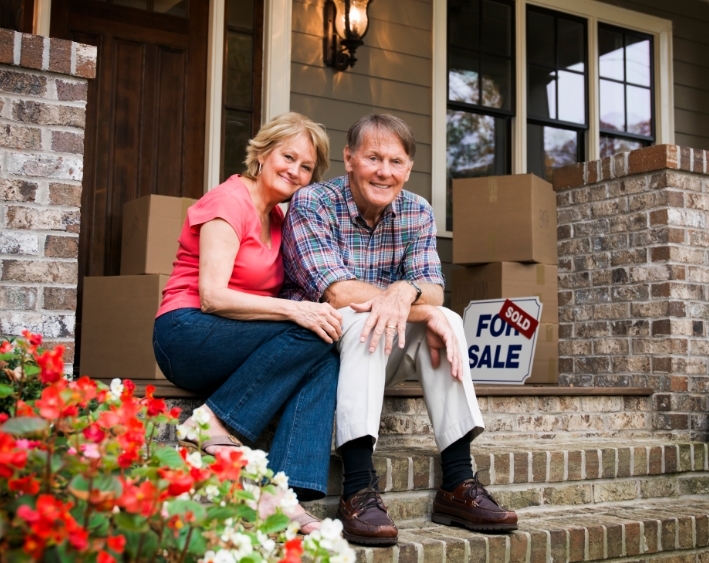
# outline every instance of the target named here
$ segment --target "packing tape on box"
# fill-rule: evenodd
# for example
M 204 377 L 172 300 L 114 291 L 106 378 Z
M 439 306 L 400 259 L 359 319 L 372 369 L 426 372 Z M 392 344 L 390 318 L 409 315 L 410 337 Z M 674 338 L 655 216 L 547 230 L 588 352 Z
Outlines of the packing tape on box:
M 540 264 L 537 264 L 536 269 L 536 281 L 537 285 L 545 285 L 545 269 L 544 265 Z
M 497 179 L 494 177 L 488 177 L 489 203 L 498 203 L 498 192 Z
M 547 325 L 546 327 L 546 331 L 545 339 L 546 337 L 546 342 L 553 342 L 554 340 L 553 327 L 552 325 Z

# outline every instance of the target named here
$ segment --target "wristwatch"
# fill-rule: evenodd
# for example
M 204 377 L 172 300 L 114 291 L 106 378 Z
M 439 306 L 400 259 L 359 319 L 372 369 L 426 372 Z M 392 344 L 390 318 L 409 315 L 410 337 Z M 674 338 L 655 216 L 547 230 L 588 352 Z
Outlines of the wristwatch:
M 411 285 L 416 291 L 416 297 L 412 303 L 412 304 L 417 302 L 421 296 L 422 292 L 421 288 L 414 282 L 410 280 L 403 280 L 405 281 Z

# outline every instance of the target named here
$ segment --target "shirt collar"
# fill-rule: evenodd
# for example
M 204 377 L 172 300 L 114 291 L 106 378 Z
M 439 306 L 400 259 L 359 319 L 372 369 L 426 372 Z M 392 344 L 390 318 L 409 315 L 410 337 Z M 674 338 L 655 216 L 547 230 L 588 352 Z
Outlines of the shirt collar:
M 344 175 L 343 191 L 344 197 L 352 223 L 358 225 L 362 225 L 370 229 L 365 220 L 362 216 L 354 200 L 351 190 L 349 180 L 349 175 Z M 400 213 L 402 193 L 400 193 L 394 201 L 386 207 L 383 213 L 381 223 L 387 222 L 398 215 Z

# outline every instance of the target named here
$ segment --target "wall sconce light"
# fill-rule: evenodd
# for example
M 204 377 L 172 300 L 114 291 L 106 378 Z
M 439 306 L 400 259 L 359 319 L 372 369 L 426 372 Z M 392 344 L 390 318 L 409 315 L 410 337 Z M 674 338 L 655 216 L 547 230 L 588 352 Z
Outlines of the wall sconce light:
M 324 20 L 325 32 L 325 64 L 338 71 L 342 71 L 354 66 L 357 60 L 354 56 L 357 48 L 364 44 L 362 40 L 368 29 L 368 16 L 367 11 L 370 0 L 327 0 L 325 4 Z

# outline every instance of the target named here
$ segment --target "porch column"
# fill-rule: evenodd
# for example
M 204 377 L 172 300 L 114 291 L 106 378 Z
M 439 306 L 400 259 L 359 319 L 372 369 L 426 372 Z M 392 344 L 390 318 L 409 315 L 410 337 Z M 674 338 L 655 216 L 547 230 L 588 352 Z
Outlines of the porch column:
M 42 334 L 49 346 L 61 343 L 66 347 L 66 373 L 72 373 L 78 264 L 78 252 L 83 165 L 85 117 L 88 80 L 95 77 L 96 48 L 67 41 L 0 29 L 0 334 L 17 336 L 24 328 Z
M 709 393 L 707 323 L 709 316 L 709 217 L 709 183 L 707 151 L 668 145 L 660 145 L 564 168 L 555 172 L 554 181 L 558 205 L 560 381 L 563 386 L 646 386 L 654 389 L 653 430 L 682 439 L 707 440 L 709 427 L 708 407 Z

